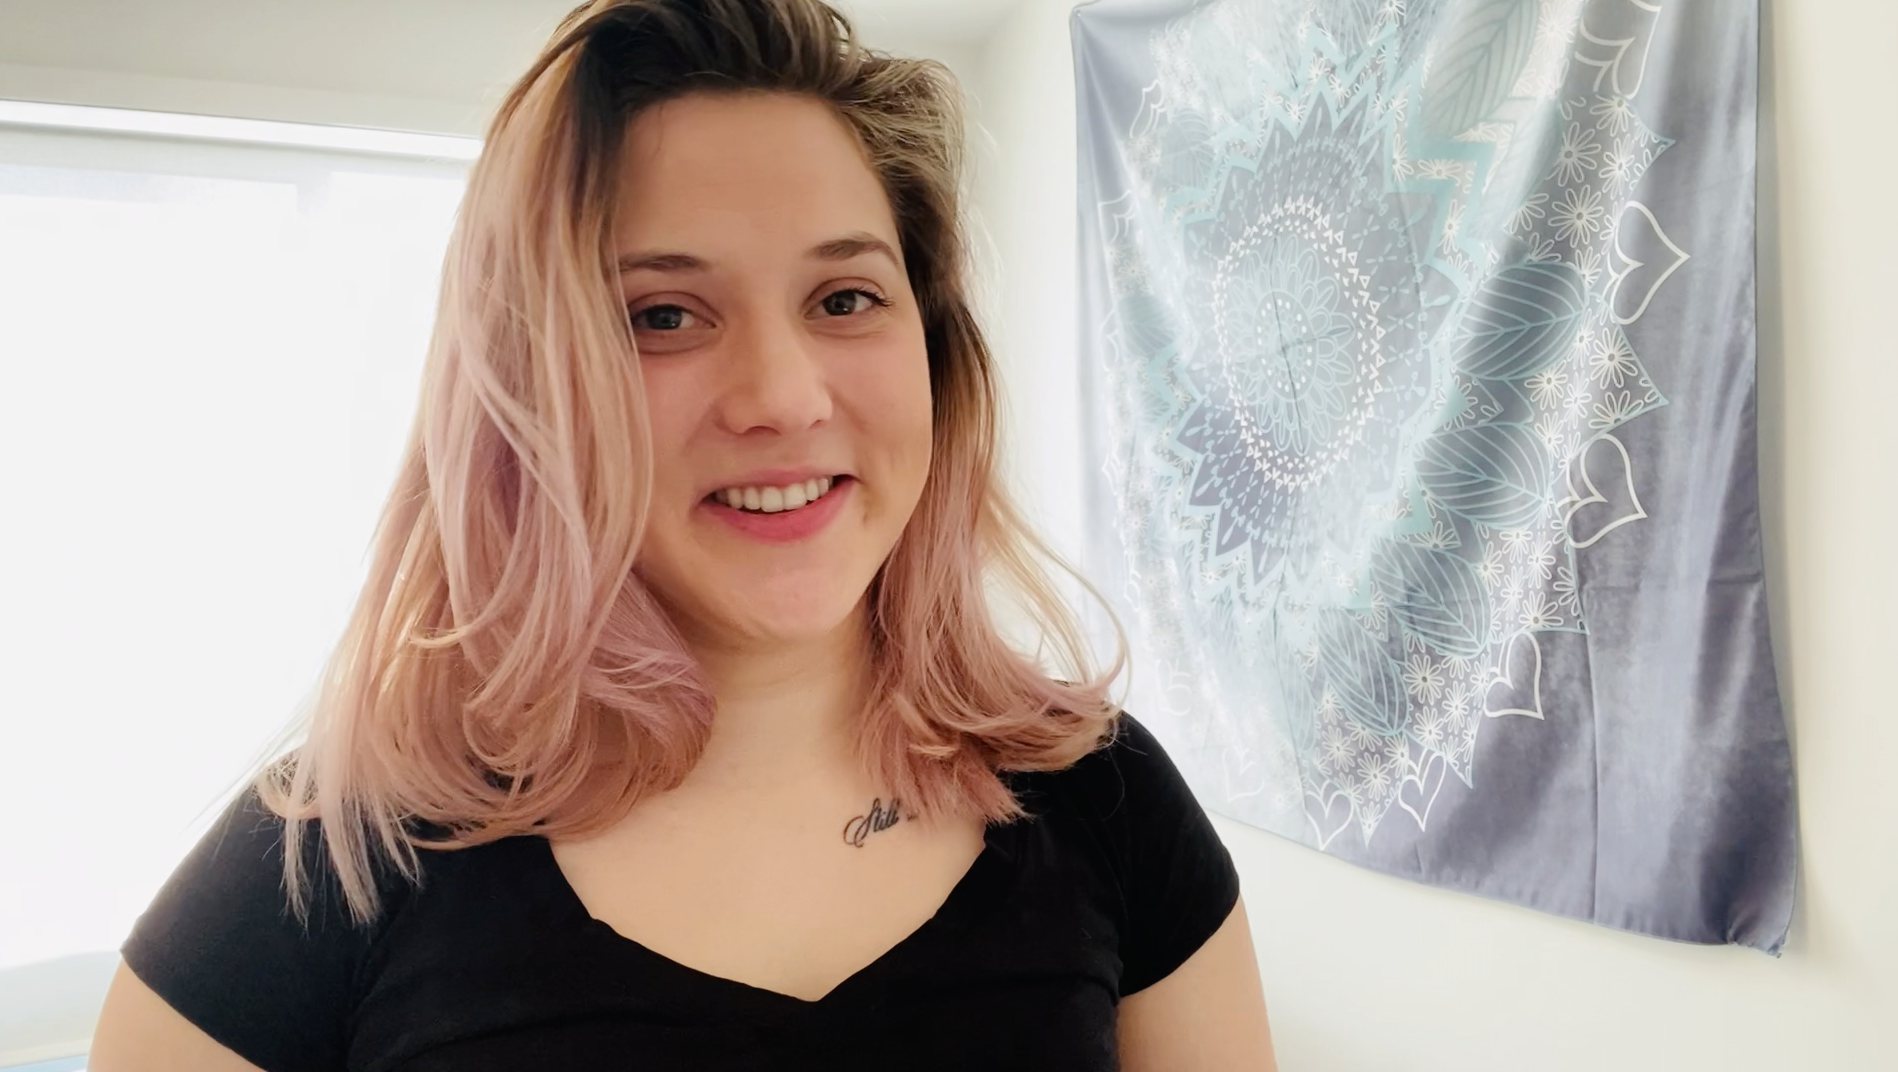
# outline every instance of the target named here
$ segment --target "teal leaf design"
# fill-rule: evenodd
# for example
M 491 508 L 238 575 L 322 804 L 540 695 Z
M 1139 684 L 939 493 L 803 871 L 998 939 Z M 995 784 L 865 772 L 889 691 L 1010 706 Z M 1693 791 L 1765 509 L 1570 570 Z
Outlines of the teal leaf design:
M 1149 361 L 1170 356 L 1176 345 L 1176 340 L 1164 305 L 1150 293 L 1138 291 L 1120 297 L 1117 307 L 1123 333 L 1134 354 L 1141 359 Z
M 1371 574 L 1384 594 L 1391 614 L 1438 651 L 1460 657 L 1474 657 L 1485 651 L 1490 612 L 1489 595 L 1469 563 L 1445 550 L 1389 541 L 1381 546 L 1371 561 Z
M 1416 472 L 1426 491 L 1445 509 L 1476 522 L 1503 528 L 1527 527 L 1544 507 L 1552 476 L 1552 460 L 1547 446 L 1533 428 L 1525 424 L 1492 424 L 1473 426 L 1435 434 L 1424 441 L 1417 457 Z
M 1454 23 L 1444 32 L 1443 43 L 1432 57 L 1429 80 L 1425 88 L 1422 115 L 1427 135 L 1439 139 L 1449 139 L 1484 120 L 1507 98 L 1527 62 L 1533 45 L 1537 0 L 1466 0 Z
M 1317 746 L 1317 698 L 1313 693 L 1310 677 L 1298 663 L 1296 653 L 1288 646 L 1279 646 L 1276 659 L 1278 672 L 1276 676 L 1277 696 L 1280 706 L 1276 709 L 1286 714 L 1287 735 L 1294 748 L 1307 755 Z
M 1484 282 L 1472 296 L 1453 338 L 1455 359 L 1471 377 L 1488 380 L 1520 380 L 1536 374 L 1559 358 L 1573 340 L 1587 300 L 1587 285 L 1578 271 L 1566 263 L 1527 262 L 1506 266 Z
M 1404 697 L 1399 666 L 1389 655 L 1385 640 L 1371 636 L 1353 614 L 1332 607 L 1325 612 L 1318 626 L 1319 659 L 1327 681 L 1348 717 L 1381 736 L 1394 737 L 1403 733 Z

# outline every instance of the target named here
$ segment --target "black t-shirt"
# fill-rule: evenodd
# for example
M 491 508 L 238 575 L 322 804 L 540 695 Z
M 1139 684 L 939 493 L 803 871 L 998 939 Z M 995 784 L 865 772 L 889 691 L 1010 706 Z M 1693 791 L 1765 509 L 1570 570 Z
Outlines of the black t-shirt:
M 1240 889 L 1231 859 L 1180 775 L 1148 731 L 1123 715 L 1117 741 L 1061 772 L 1007 775 L 1032 818 L 986 829 L 985 848 L 933 918 L 821 999 L 808 1001 L 703 973 L 660 955 L 591 918 L 560 872 L 546 840 L 525 835 L 458 852 L 424 852 L 421 884 L 389 883 L 381 916 L 367 927 L 351 925 L 334 887 L 319 887 L 307 927 L 289 915 L 280 880 L 282 823 L 249 794 L 232 807 L 168 881 L 122 948 L 129 968 L 189 1021 L 266 1072 L 483 1072 L 490 1070 L 945 1070 L 1091 1072 L 1114 1069 L 1117 1000 L 1167 976 L 1198 949 L 1231 913 Z

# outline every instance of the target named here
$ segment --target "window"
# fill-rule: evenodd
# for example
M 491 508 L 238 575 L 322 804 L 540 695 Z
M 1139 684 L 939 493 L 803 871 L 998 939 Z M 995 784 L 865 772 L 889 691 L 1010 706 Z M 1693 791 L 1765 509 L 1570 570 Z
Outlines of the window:
M 217 133 L 182 139 L 91 128 L 0 125 L 0 452 L 7 480 L 0 532 L 0 759 L 0 1038 L 0 1066 L 80 1053 L 96 1008 L 72 1009 L 88 986 L 101 992 L 125 933 L 170 871 L 307 698 L 361 581 L 369 539 L 409 430 L 436 297 L 440 262 L 474 142 L 425 138 L 420 154 L 359 138 L 379 153 L 320 147 L 325 129 L 210 120 Z M 46 1013 L 20 1019 L 24 1001 Z

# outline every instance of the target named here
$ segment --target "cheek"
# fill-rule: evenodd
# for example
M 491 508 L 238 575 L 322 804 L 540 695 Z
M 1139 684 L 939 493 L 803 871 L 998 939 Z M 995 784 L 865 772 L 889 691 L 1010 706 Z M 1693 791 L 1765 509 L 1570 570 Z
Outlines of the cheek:
M 919 339 L 915 354 L 891 363 L 866 384 L 867 392 L 874 391 L 874 397 L 865 401 L 865 411 L 871 415 L 878 438 L 915 480 L 919 486 L 927 472 L 933 440 L 933 409 L 928 364 Z
M 645 532 L 636 561 L 639 572 L 658 588 L 675 597 L 682 570 L 688 572 L 693 546 L 688 515 L 693 485 L 691 458 L 692 435 L 705 403 L 700 386 L 677 368 L 658 371 L 650 365 L 641 367 L 650 439 L 652 480 Z
M 639 366 L 649 424 L 656 444 L 664 434 L 673 430 L 668 426 L 674 421 L 682 403 L 686 402 L 689 394 L 689 385 L 685 378 L 655 362 L 644 362 Z
M 655 499 L 669 490 L 673 484 L 684 479 L 689 470 L 685 464 L 691 431 L 700 419 L 705 402 L 703 389 L 681 368 L 665 368 L 660 362 L 641 366 L 652 452 Z
M 688 378 L 642 370 L 650 440 L 652 481 L 643 537 L 635 558 L 634 570 L 671 612 L 696 618 L 710 612 L 700 585 L 692 583 L 696 553 L 687 501 L 691 493 L 690 442 L 693 418 L 691 408 L 699 403 Z
M 933 440 L 933 409 L 927 374 L 915 378 L 915 382 L 906 385 L 900 397 L 893 399 L 889 407 L 892 434 L 900 439 L 908 450 L 922 456 L 920 460 L 926 467 Z

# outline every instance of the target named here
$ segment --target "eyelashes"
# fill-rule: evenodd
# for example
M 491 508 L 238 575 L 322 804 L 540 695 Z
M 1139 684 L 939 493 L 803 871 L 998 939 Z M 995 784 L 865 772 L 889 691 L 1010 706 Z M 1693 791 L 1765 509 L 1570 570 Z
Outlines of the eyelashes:
M 892 304 L 890 300 L 878 293 L 866 287 L 851 287 L 840 289 L 829 294 L 819 303 L 822 308 L 836 316 L 848 316 L 864 310 L 853 307 L 839 310 L 833 304 L 839 297 L 852 296 L 860 296 L 868 300 L 874 307 L 887 308 Z
M 665 332 L 677 331 L 684 328 L 686 319 L 696 319 L 692 313 L 681 306 L 673 304 L 657 304 L 640 309 L 629 311 L 629 320 L 634 328 Z M 668 322 L 661 324 L 651 322 L 654 317 Z
M 818 308 L 829 314 L 829 318 L 840 319 L 861 315 L 875 309 L 887 309 L 893 305 L 892 300 L 873 288 L 866 286 L 851 286 L 837 289 L 825 295 L 818 303 Z M 628 310 L 628 320 L 634 328 L 663 334 L 683 331 L 702 318 L 681 304 L 661 302 Z

